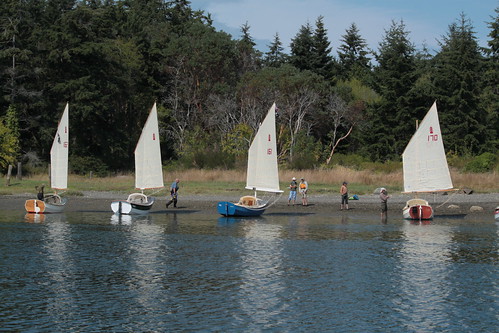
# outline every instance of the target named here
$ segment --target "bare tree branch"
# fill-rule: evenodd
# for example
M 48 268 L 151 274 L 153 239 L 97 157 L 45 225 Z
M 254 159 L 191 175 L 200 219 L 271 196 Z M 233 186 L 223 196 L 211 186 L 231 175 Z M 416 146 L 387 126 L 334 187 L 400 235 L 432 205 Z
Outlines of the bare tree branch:
M 328 99 L 328 103 L 326 107 L 326 112 L 331 115 L 331 117 L 333 128 L 330 134 L 331 140 L 330 144 L 331 148 L 331 151 L 325 163 L 329 164 L 339 143 L 348 137 L 357 123 L 362 119 L 362 112 L 365 108 L 363 103 L 361 102 L 354 103 L 352 106 L 348 106 L 342 98 L 336 94 L 331 94 Z M 338 138 L 340 130 L 344 128 L 348 128 L 347 133 Z

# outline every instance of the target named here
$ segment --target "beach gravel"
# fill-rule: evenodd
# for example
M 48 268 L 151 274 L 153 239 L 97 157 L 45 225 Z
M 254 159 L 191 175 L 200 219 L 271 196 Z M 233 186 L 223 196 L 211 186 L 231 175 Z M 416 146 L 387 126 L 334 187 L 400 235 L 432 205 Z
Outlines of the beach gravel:
M 499 206 L 499 193 L 476 193 L 470 194 L 450 193 L 446 195 L 438 194 L 431 194 L 424 197 L 433 207 L 436 215 L 459 214 L 488 215 L 493 213 L 495 207 Z M 267 212 L 289 213 L 298 212 L 319 213 L 324 214 L 340 212 L 340 194 L 327 194 L 309 195 L 309 206 L 303 207 L 299 197 L 295 206 L 288 206 L 287 199 L 287 193 L 283 193 L 274 205 L 267 209 Z M 82 196 L 70 196 L 66 212 L 75 211 L 110 211 L 110 202 L 117 200 L 123 200 L 127 197 L 121 193 L 100 191 L 85 191 Z M 196 194 L 183 195 L 179 193 L 179 209 L 199 210 L 216 213 L 216 205 L 218 201 L 224 201 L 237 202 L 239 195 L 218 195 Z M 367 213 L 379 213 L 379 197 L 375 194 L 368 195 L 358 195 L 359 200 L 349 200 L 349 208 L 353 211 Z M 33 194 L 25 194 L 21 195 L 6 195 L 0 196 L 0 209 L 11 210 L 15 207 L 23 208 L 25 199 L 33 198 Z M 388 202 L 389 212 L 401 211 L 406 202 L 412 196 L 398 193 L 392 195 Z M 152 210 L 166 210 L 165 204 L 168 197 L 163 195 L 157 197 Z M 470 211 L 473 206 L 484 208 L 482 210 Z

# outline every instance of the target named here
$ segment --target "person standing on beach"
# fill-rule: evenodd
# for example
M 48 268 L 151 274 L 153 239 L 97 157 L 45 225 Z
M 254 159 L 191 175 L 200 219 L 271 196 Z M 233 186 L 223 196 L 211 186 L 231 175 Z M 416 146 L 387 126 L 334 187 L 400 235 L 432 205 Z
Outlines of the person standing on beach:
M 178 192 L 179 188 L 179 184 L 180 180 L 178 179 L 176 179 L 172 184 L 170 188 L 171 199 L 166 203 L 166 208 L 168 208 L 171 203 L 173 203 L 175 208 L 177 207 Z
M 307 191 L 308 193 L 308 185 L 307 181 L 303 178 L 301 178 L 301 181 L 299 185 L 299 191 L 302 197 L 302 205 L 304 206 L 308 206 Z
M 296 177 L 293 177 L 289 187 L 290 189 L 290 191 L 288 201 L 288 205 L 290 205 L 291 201 L 293 202 L 293 206 L 294 206 L 296 202 L 297 190 L 298 185 L 296 181 Z
M 341 200 L 340 210 L 346 209 L 346 210 L 350 209 L 348 207 L 348 190 L 347 186 L 348 184 L 345 180 L 340 188 Z
M 387 194 L 387 190 L 385 188 L 381 188 L 380 190 L 380 194 L 381 206 L 381 219 L 386 218 L 387 214 L 387 200 L 391 197 Z

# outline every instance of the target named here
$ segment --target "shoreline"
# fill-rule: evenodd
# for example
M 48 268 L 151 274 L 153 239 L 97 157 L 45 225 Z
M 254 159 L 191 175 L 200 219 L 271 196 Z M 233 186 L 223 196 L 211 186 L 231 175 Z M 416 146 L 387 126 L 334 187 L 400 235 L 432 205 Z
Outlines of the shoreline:
M 488 215 L 493 216 L 494 209 L 499 206 L 499 193 L 473 194 L 465 194 L 455 193 L 450 195 L 432 194 L 421 197 L 427 200 L 434 209 L 436 215 Z M 288 193 L 284 192 L 276 203 L 267 209 L 265 213 L 312 213 L 325 214 L 344 213 L 340 209 L 341 198 L 339 194 L 327 194 L 309 195 L 309 206 L 301 206 L 301 198 L 297 198 L 296 204 L 288 206 Z M 181 211 L 182 209 L 197 210 L 216 213 L 216 204 L 220 201 L 238 202 L 240 195 L 209 195 L 203 194 L 195 195 L 191 194 L 183 196 L 180 191 L 179 196 L 178 208 L 165 208 L 167 197 L 163 195 L 156 197 L 156 202 L 151 211 Z M 97 211 L 110 211 L 110 205 L 112 201 L 125 200 L 126 196 L 121 193 L 102 191 L 85 191 L 82 196 L 68 196 L 69 200 L 65 212 Z M 359 200 L 349 200 L 349 209 L 356 213 L 379 213 L 380 202 L 377 193 L 368 195 L 359 195 Z M 0 210 L 24 209 L 24 200 L 34 198 L 34 194 L 4 195 L 0 196 Z M 393 193 L 388 201 L 388 211 L 394 214 L 401 210 L 405 206 L 405 202 L 413 196 Z

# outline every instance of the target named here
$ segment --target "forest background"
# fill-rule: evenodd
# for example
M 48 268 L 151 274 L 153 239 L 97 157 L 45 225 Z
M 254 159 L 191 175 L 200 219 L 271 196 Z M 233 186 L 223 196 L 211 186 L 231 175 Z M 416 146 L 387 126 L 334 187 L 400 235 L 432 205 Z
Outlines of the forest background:
M 286 54 L 278 33 L 265 54 L 257 50 L 248 23 L 241 25 L 241 36 L 235 37 L 215 29 L 209 13 L 192 10 L 188 0 L 1 0 L 0 6 L 0 166 L 2 170 L 20 161 L 28 173 L 45 172 L 54 133 L 66 102 L 70 109 L 70 171 L 75 174 L 105 175 L 133 170 L 133 154 L 141 129 L 154 102 L 158 104 L 163 165 L 171 169 L 244 169 L 247 151 L 256 130 L 272 103 L 276 102 L 279 162 L 283 169 L 310 169 L 342 167 L 391 171 L 401 168 L 401 155 L 416 127 L 416 120 L 421 120 L 433 103 L 437 102 L 444 141 L 450 166 L 468 172 L 499 172 L 498 140 L 499 120 L 499 7 L 490 15 L 488 47 L 479 48 L 472 24 L 464 13 L 448 26 L 448 31 L 441 37 L 439 50 L 433 55 L 424 47 L 414 45 L 403 21 L 392 21 L 376 50 L 369 49 L 355 23 L 346 30 L 334 56 L 322 17 L 317 18 L 314 25 L 305 21 L 290 43 L 290 53 Z

